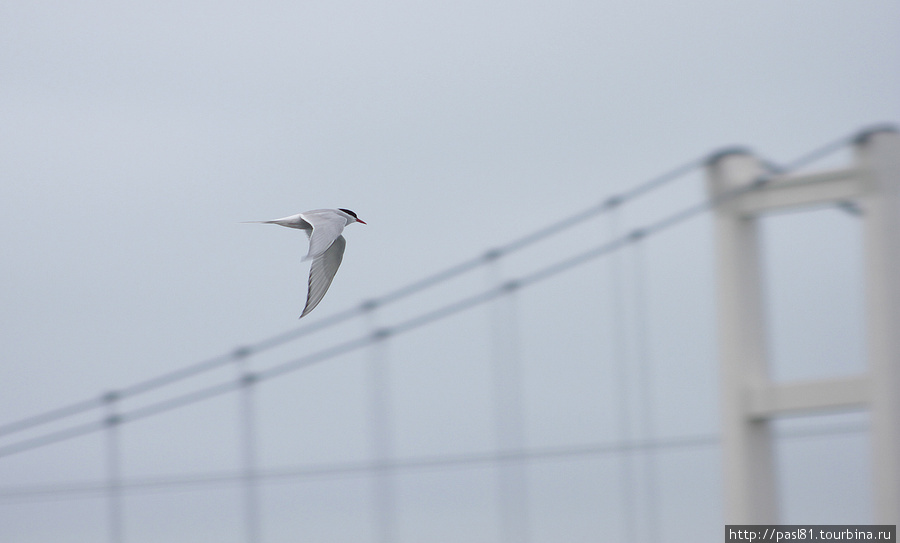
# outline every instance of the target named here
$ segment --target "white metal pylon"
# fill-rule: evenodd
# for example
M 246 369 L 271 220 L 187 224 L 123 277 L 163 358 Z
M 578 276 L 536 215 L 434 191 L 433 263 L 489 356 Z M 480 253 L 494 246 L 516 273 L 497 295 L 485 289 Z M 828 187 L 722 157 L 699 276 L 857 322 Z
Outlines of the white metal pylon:
M 900 524 L 900 135 L 890 128 L 865 131 L 855 140 L 856 160 L 852 167 L 808 174 L 791 174 L 766 177 L 760 161 L 746 150 L 732 149 L 713 156 L 707 166 L 708 189 L 712 198 L 720 198 L 744 187 L 754 188 L 726 198 L 715 208 L 717 283 L 725 509 L 725 524 L 777 524 L 778 508 L 770 421 L 777 416 L 825 410 L 869 408 L 870 413 L 876 524 Z M 769 378 L 757 227 L 758 216 L 771 210 L 852 201 L 861 208 L 864 227 L 867 371 L 859 376 L 775 384 Z

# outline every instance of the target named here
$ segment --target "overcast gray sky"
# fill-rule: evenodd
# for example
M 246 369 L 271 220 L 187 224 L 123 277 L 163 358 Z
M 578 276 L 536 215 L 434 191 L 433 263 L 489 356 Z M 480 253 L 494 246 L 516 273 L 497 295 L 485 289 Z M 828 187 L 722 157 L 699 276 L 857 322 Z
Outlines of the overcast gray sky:
M 871 123 L 900 120 L 900 5 L 895 1 L 523 1 L 451 2 L 2 2 L 0 19 L 0 424 L 151 377 L 295 327 L 305 297 L 305 235 L 275 226 L 239 224 L 324 207 L 352 208 L 369 225 L 348 227 L 345 260 L 329 294 L 308 319 L 310 323 L 513 239 L 720 146 L 744 143 L 778 162 Z M 609 262 L 601 260 L 518 294 L 515 301 L 526 406 L 526 444 L 537 447 L 611 441 L 618 435 Z M 858 224 L 846 213 L 824 210 L 765 222 L 776 377 L 785 379 L 852 373 L 862 366 Z M 705 217 L 645 242 L 656 429 L 661 436 L 704 435 L 716 432 L 711 230 Z M 479 308 L 389 342 L 395 455 L 399 456 L 492 450 L 491 311 Z M 260 462 L 265 468 L 368 458 L 364 368 L 370 355 L 364 350 L 259 386 Z M 533 541 L 614 541 L 623 528 L 617 456 L 537 463 L 529 471 Z M 122 428 L 125 478 L 237 469 L 236 397 L 227 396 Z M 786 520 L 798 522 L 869 522 L 865 436 L 844 436 L 822 443 L 781 445 Z M 499 538 L 491 468 L 406 473 L 398 480 L 402 541 L 495 541 Z M 266 541 L 371 541 L 367 478 L 269 484 L 264 489 Z M 239 487 L 226 485 L 200 490 L 128 494 L 125 504 L 127 541 L 242 541 Z M 718 449 L 702 446 L 660 458 L 661 520 L 669 541 L 697 541 L 681 532 L 691 522 L 718 538 L 721 521 Z M 95 498 L 0 504 L 0 541 L 103 541 L 105 501 Z M 0 461 L 2 486 L 103 480 L 102 439 L 98 434 Z M 611 226 L 600 219 L 498 265 L 501 276 L 514 277 L 607 239 Z M 704 197 L 697 173 L 619 216 L 623 230 Z M 387 324 L 486 287 L 490 275 L 479 270 L 426 296 L 386 309 L 374 318 Z M 364 319 L 251 360 L 260 369 L 367 331 Z M 633 277 L 633 253 L 621 257 L 626 277 Z M 232 377 L 229 367 L 198 385 Z M 825 485 L 821 473 L 846 473 Z

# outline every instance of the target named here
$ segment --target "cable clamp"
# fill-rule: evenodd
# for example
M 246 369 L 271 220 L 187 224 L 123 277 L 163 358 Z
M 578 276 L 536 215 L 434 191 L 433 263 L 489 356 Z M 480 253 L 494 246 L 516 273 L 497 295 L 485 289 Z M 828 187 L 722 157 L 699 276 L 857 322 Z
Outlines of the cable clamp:
M 376 341 L 380 341 L 385 339 L 389 337 L 393 334 L 393 330 L 389 328 L 380 328 L 382 329 L 375 330 L 372 334 L 372 338 Z
M 617 207 L 623 203 L 624 199 L 621 195 L 615 195 L 608 198 L 603 204 L 605 208 L 611 209 Z
M 517 280 L 511 280 L 504 283 L 500 288 L 505 292 L 513 292 L 517 290 L 521 287 L 521 282 Z
M 632 231 L 628 234 L 628 240 L 634 242 L 639 241 L 644 238 L 647 234 L 646 230 L 639 228 Z
M 252 349 L 247 346 L 241 346 L 234 349 L 232 353 L 232 357 L 236 359 L 240 359 L 248 357 L 252 354 Z
M 490 262 L 499 259 L 504 253 L 503 249 L 497 248 L 492 248 L 485 252 L 483 256 L 484 260 Z

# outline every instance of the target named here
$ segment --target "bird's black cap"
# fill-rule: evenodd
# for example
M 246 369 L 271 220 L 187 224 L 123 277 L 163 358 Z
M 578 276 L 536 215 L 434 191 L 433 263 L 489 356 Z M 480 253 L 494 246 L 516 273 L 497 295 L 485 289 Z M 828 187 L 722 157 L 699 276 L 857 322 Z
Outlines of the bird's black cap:
M 339 210 L 344 212 L 354 217 L 354 218 L 358 218 L 357 214 L 349 209 L 339 208 Z

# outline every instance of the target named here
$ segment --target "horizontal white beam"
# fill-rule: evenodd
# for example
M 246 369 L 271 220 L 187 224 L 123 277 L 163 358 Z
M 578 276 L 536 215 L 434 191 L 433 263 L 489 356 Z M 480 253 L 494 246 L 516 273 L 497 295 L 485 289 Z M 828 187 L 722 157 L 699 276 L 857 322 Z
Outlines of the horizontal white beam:
M 759 420 L 778 416 L 796 414 L 808 411 L 825 410 L 837 410 L 865 408 L 870 400 L 870 380 L 868 376 L 855 376 L 845 378 L 822 380 L 785 384 L 770 384 L 753 387 L 749 390 L 748 401 L 748 414 L 751 419 Z
M 740 213 L 749 216 L 783 208 L 818 205 L 849 200 L 859 197 L 863 192 L 863 177 L 857 168 L 847 168 L 814 173 L 773 177 L 768 183 L 741 196 L 739 204 Z

